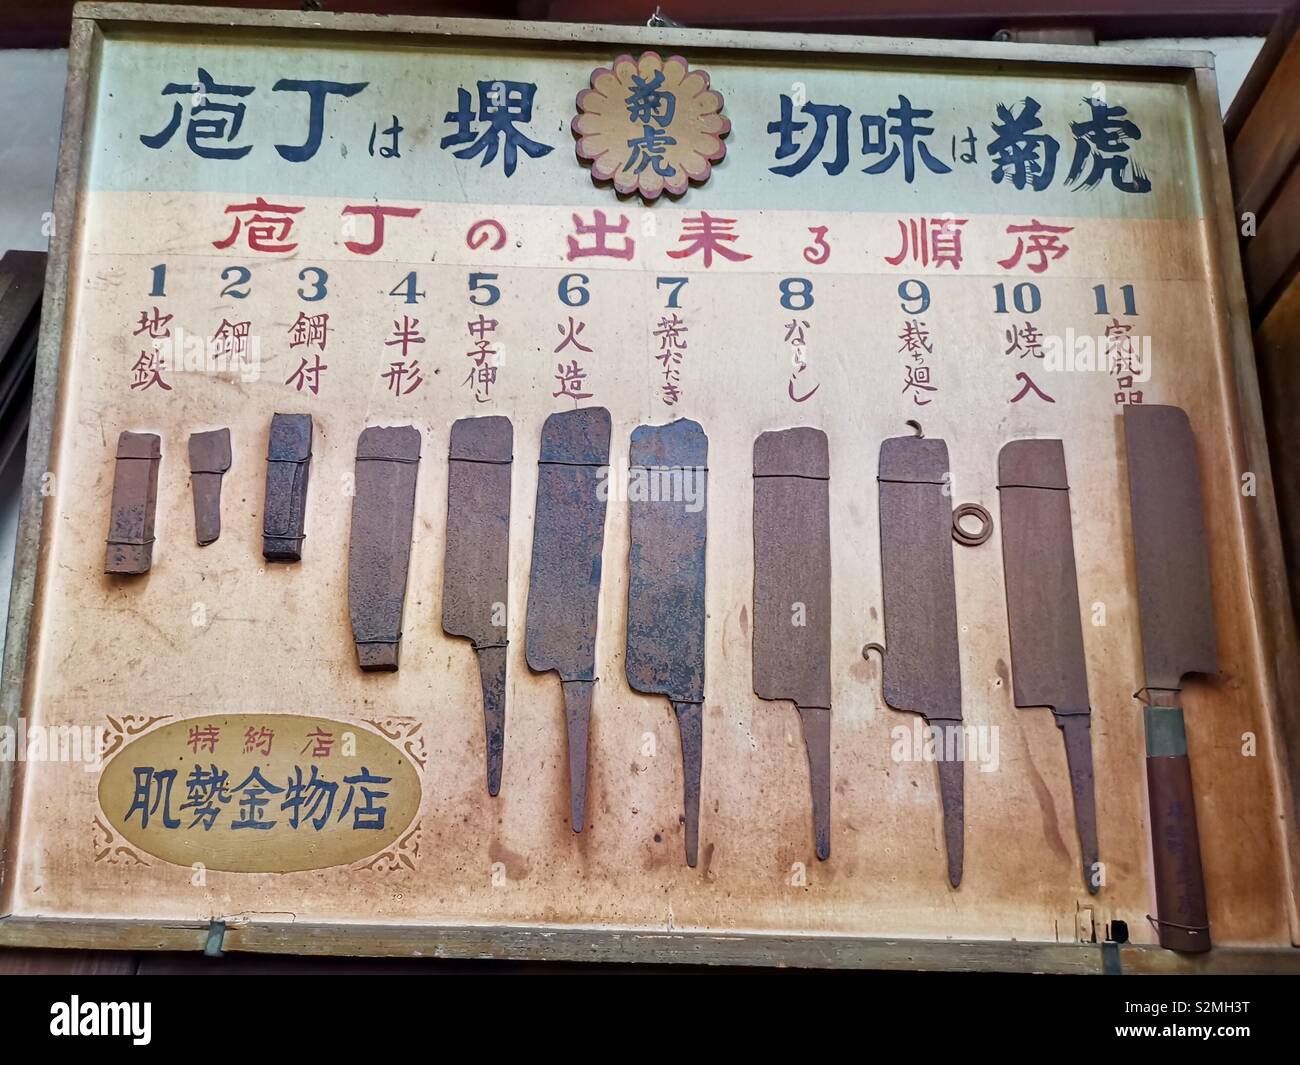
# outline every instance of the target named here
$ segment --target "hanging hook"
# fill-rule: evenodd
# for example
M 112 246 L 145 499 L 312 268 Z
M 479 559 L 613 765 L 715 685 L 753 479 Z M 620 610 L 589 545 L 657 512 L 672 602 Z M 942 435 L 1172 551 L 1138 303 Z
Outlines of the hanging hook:
M 668 27 L 679 28 L 684 26 L 684 24 L 662 13 L 661 7 L 658 4 L 654 12 L 647 21 L 646 26 L 653 28 Z
M 915 434 L 916 438 L 924 438 L 924 432 L 919 421 L 909 419 L 904 423 L 913 429 Z

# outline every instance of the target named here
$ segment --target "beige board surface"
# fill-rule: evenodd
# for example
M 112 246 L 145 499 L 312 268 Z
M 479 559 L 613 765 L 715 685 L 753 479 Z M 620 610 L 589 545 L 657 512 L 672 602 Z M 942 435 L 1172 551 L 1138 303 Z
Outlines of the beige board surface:
M 1131 91 L 1154 189 L 1139 218 L 1122 197 L 1003 201 L 991 210 L 983 164 L 945 186 L 893 183 L 879 204 L 867 184 L 854 193 L 771 191 L 784 205 L 766 209 L 772 139 L 752 119 L 777 103 L 743 56 L 712 77 L 734 122 L 728 152 L 705 188 L 649 209 L 590 186 L 566 130 L 546 130 L 558 183 L 494 186 L 474 159 L 423 198 L 375 190 L 369 202 L 422 207 L 369 258 L 348 254 L 339 212 L 364 194 L 320 195 L 322 178 L 256 187 L 270 201 L 303 206 L 299 248 L 283 256 L 212 247 L 229 231 L 225 206 L 254 199 L 184 159 L 181 138 L 138 188 L 103 151 L 118 132 L 105 86 L 134 86 L 147 119 L 125 128 L 156 133 L 170 107 L 158 90 L 214 48 L 225 81 L 271 81 L 263 50 L 291 47 L 274 36 L 204 42 L 201 30 L 156 44 L 122 34 L 122 66 L 101 74 L 68 287 L 60 388 L 24 704 L 28 723 L 145 731 L 207 716 L 295 714 L 341 722 L 411 745 L 421 785 L 416 835 L 382 860 L 284 874 L 201 871 L 115 844 L 123 811 L 98 805 L 99 774 L 52 761 L 21 764 L 5 891 L 13 915 L 175 921 L 218 919 L 436 927 L 517 926 L 1073 942 L 1083 908 L 1097 925 L 1124 919 L 1135 942 L 1154 942 L 1140 711 L 1141 658 L 1115 378 L 1099 371 L 1034 374 L 1056 402 L 1011 402 L 1023 360 L 1007 351 L 1006 329 L 1029 319 L 1046 336 L 1098 332 L 1093 286 L 1135 286 L 1137 332 L 1152 337 L 1153 372 L 1143 398 L 1186 407 L 1196 433 L 1209 521 L 1221 674 L 1184 692 L 1212 921 L 1218 943 L 1278 947 L 1291 941 L 1279 740 L 1247 578 L 1232 376 L 1222 330 L 1225 297 L 1200 205 L 1196 110 L 1180 74 L 1114 77 L 1111 99 Z M 999 533 L 978 549 L 954 546 L 965 720 L 997 737 L 997 769 L 967 766 L 965 880 L 947 886 L 934 765 L 895 757 L 896 729 L 917 719 L 886 708 L 862 645 L 883 639 L 875 469 L 881 439 L 909 433 L 909 417 L 949 443 L 954 502 L 980 501 L 997 517 L 996 455 L 1006 440 L 1038 435 L 1065 439 L 1090 690 L 1103 890 L 1094 898 L 1082 888 L 1063 744 L 1049 712 L 1013 706 Z M 608 504 L 586 831 L 569 830 L 563 714 L 557 678 L 528 672 L 523 639 L 539 434 L 546 415 L 575 405 L 554 395 L 556 347 L 570 317 L 583 322 L 588 391 L 613 414 L 611 466 L 623 469 L 634 426 L 690 416 L 709 433 L 708 629 L 700 867 L 682 862 L 681 765 L 668 701 L 632 693 L 623 675 L 628 538 L 626 502 Z M 752 442 L 760 432 L 796 425 L 823 427 L 831 440 L 833 858 L 814 859 L 805 750 L 793 706 L 757 700 L 750 676 Z M 486 794 L 479 683 L 472 649 L 440 631 L 448 431 L 455 417 L 506 413 L 514 424 L 506 750 L 501 796 Z M 424 436 L 399 673 L 367 676 L 358 671 L 347 617 L 348 478 L 362 427 L 413 423 Z M 148 576 L 124 582 L 101 574 L 116 435 L 126 428 L 162 436 L 154 565 Z M 267 432 L 273 411 L 312 413 L 315 432 L 303 562 L 268 566 L 259 556 Z M 157 306 L 190 334 L 208 337 L 222 320 L 252 320 L 261 345 L 260 373 L 165 371 L 171 389 L 131 389 L 138 315 Z M 235 459 L 224 480 L 221 540 L 196 547 L 185 445 L 189 432 L 229 426 Z M 484 404 L 462 385 L 470 349 L 467 273 L 499 273 L 498 385 Z M 330 330 L 318 396 L 286 384 L 299 359 L 287 344 L 310 266 L 328 272 Z M 572 93 L 622 48 L 573 46 L 567 54 L 524 42 L 497 69 L 525 56 L 552 113 L 572 115 Z M 900 220 L 948 215 L 964 221 L 962 269 L 885 261 L 899 250 Z M 685 219 L 703 209 L 734 219 L 748 260 L 708 268 L 673 258 Z M 667 311 L 657 276 L 688 276 L 677 312 L 688 327 L 678 403 L 664 404 L 655 328 Z M 564 259 L 575 211 L 590 222 L 594 208 L 629 216 L 635 259 Z M 996 264 L 1011 251 L 1006 227 L 1035 220 L 1070 227 L 1071 252 L 1040 275 Z M 983 75 L 978 114 L 1041 83 L 1055 100 L 1079 100 L 1093 79 L 1030 71 Z M 395 320 L 421 318 L 423 385 L 397 397 L 382 376 Z M 939 391 L 922 407 L 905 390 L 901 331 L 909 319 L 925 319 Z M 792 402 L 789 322 L 806 321 L 803 382 L 821 384 L 806 402 Z M 1038 285 L 1039 312 L 996 314 L 994 286 Z M 497 217 L 510 235 L 500 252 L 465 245 L 470 224 Z M 493 64 L 492 42 L 465 49 L 423 41 L 424 55 Z M 781 280 L 810 278 L 816 301 L 804 312 L 779 305 Z M 932 300 L 922 315 L 903 312 L 898 284 L 922 279 Z M 566 307 L 557 289 L 575 271 L 588 275 L 589 303 Z M 802 254 L 815 226 L 828 225 L 832 258 L 817 266 Z M 247 299 L 221 296 L 230 266 L 249 267 Z M 866 56 L 837 60 L 837 87 L 874 68 Z M 445 167 L 439 122 L 411 139 Z M 413 307 L 391 293 L 412 269 L 426 298 Z M 961 115 L 961 80 L 933 124 Z M 946 80 L 936 59 L 912 95 Z M 165 296 L 151 296 L 154 265 L 166 262 Z M 450 110 L 453 80 L 425 110 Z M 178 61 L 139 63 L 142 47 Z M 1070 135 L 1057 120 L 1063 169 Z M 865 182 L 858 159 L 842 178 Z M 115 63 L 111 33 L 100 63 Z

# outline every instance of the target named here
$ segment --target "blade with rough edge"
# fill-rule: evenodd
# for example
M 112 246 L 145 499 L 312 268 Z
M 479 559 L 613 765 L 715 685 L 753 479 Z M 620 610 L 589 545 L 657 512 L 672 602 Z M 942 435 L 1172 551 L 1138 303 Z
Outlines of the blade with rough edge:
M 629 685 L 637 691 L 668 696 L 678 719 L 683 759 L 686 855 L 688 867 L 697 863 L 705 655 L 705 581 L 707 436 L 696 421 L 680 420 L 664 426 L 641 425 L 632 433 L 629 455 L 628 509 L 630 538 L 626 670 Z
M 830 619 L 829 449 L 824 431 L 802 427 L 760 434 L 754 444 L 754 611 L 752 661 L 754 691 L 762 699 L 792 701 L 800 714 L 809 762 L 816 853 L 820 860 L 830 855 Z
M 954 570 L 952 554 L 952 510 L 947 444 L 942 439 L 911 436 L 885 439 L 880 449 L 878 477 L 885 643 L 882 659 L 883 691 L 886 702 L 894 709 L 919 713 L 943 740 L 935 749 L 956 750 L 948 741 L 952 729 L 961 729 L 962 709 Z M 938 759 L 938 774 L 949 879 L 954 888 L 960 884 L 964 859 L 964 774 L 959 752 L 955 759 Z
M 368 427 L 360 435 L 357 446 L 348 558 L 348 598 L 350 618 L 359 666 L 366 671 L 394 671 L 398 669 L 404 604 L 411 549 L 416 484 L 421 447 L 421 433 L 411 425 L 392 427 Z
M 1073 542 L 1071 510 L 1063 444 L 1059 439 L 1028 439 L 1009 442 L 1000 450 L 998 486 L 1014 699 L 1017 707 L 1050 707 L 1064 736 L 1085 883 L 1089 891 L 1096 894 L 1098 853 L 1095 795 L 1090 740 L 1090 706 Z
M 449 450 L 447 529 L 444 568 L 442 622 L 445 633 L 471 640 L 477 657 L 482 691 L 489 795 L 499 794 L 503 767 L 508 642 L 507 633 L 508 571 L 513 431 L 509 418 L 493 416 L 460 419 L 452 425 Z
M 609 472 L 608 465 L 611 419 L 606 408 L 594 407 L 550 415 L 542 428 L 526 626 L 526 658 L 531 669 L 539 672 L 556 671 L 562 683 L 568 732 L 571 827 L 581 833 L 585 823 L 587 772 L 587 740 L 593 693 L 599 595 Z

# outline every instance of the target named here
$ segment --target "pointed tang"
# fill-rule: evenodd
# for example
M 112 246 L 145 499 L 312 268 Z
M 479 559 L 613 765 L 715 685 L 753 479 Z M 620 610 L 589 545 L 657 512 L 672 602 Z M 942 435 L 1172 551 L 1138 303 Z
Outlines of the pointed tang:
M 1217 652 L 1204 513 L 1194 438 L 1186 412 L 1175 406 L 1127 405 L 1123 414 L 1145 678 L 1140 695 L 1144 704 L 1148 790 L 1156 896 L 1156 927 L 1162 947 L 1200 953 L 1210 949 L 1211 940 L 1192 779 L 1180 692 L 1184 675 L 1217 671 Z
M 608 481 L 608 462 L 611 421 L 607 409 L 596 407 L 549 415 L 542 430 L 526 628 L 526 657 L 531 670 L 558 672 L 564 693 L 569 754 L 571 826 L 576 833 L 584 828 L 587 784 L 587 741 L 595 677 L 594 666 Z
M 1065 739 L 1085 885 L 1092 894 L 1099 890 L 1097 833 L 1090 728 L 1090 707 L 1074 553 L 1068 483 L 1062 441 L 1054 439 L 1029 439 L 1009 442 L 999 452 L 999 503 L 1014 697 L 1017 707 L 1050 707 Z
M 442 614 L 444 632 L 471 640 L 478 662 L 483 699 L 489 795 L 499 793 L 502 772 L 506 702 L 508 570 L 513 434 L 511 422 L 504 416 L 460 419 L 453 424 L 450 436 L 447 521 Z
M 348 595 L 351 624 L 360 668 L 365 671 L 394 671 L 398 669 L 404 601 L 411 548 L 416 483 L 422 436 L 412 425 L 392 427 L 368 427 L 361 432 L 357 446 L 348 559 Z
M 882 668 L 884 699 L 892 708 L 921 714 L 937 734 L 936 750 L 949 878 L 954 888 L 961 883 L 964 854 L 964 768 L 961 725 L 962 709 L 954 571 L 952 554 L 953 504 L 945 487 L 950 483 L 947 445 L 942 439 L 913 436 L 885 439 L 880 449 L 878 474 L 885 639 Z
M 760 434 L 754 444 L 754 579 L 753 680 L 755 692 L 761 699 L 793 701 L 800 715 L 809 760 L 816 853 L 824 861 L 830 855 L 830 719 L 831 697 L 830 662 L 830 621 L 829 453 L 826 433 L 814 428 L 800 427 Z
M 668 696 L 678 717 L 684 767 L 685 833 L 687 865 L 693 867 L 697 864 L 705 656 L 705 580 L 707 437 L 698 422 L 681 420 L 665 426 L 642 425 L 633 431 L 629 456 L 628 500 L 630 537 L 626 672 L 630 686 L 637 691 Z

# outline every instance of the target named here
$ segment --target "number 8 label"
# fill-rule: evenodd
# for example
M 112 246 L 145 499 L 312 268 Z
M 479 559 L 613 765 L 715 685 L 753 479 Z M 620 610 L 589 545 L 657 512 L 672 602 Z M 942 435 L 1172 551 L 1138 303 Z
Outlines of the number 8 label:
M 781 298 L 780 303 L 784 309 L 796 311 L 803 311 L 813 307 L 813 286 L 810 279 L 799 277 L 784 278 L 780 283 Z

